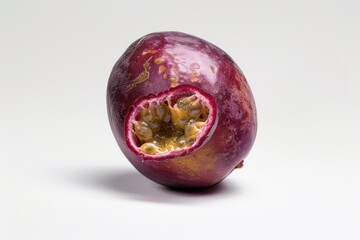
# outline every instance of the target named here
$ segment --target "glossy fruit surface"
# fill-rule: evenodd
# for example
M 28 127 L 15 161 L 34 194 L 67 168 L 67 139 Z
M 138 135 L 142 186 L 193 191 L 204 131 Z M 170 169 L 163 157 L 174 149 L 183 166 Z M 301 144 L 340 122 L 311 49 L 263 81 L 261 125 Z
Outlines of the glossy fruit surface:
M 238 166 L 242 166 L 243 161 L 249 152 L 254 142 L 257 128 L 257 121 L 255 103 L 249 86 L 242 72 L 232 59 L 222 50 L 209 42 L 187 34 L 176 32 L 161 32 L 147 35 L 139 39 L 130 45 L 114 66 L 109 79 L 107 93 L 108 116 L 112 130 L 118 144 L 125 155 L 138 171 L 150 179 L 166 186 L 182 188 L 194 188 L 211 186 L 221 181 Z

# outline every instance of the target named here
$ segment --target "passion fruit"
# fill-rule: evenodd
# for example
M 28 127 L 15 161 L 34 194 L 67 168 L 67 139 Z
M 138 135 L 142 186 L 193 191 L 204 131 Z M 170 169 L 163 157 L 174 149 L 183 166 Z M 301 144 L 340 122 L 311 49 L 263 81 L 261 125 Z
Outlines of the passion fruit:
M 257 120 L 255 102 L 249 86 L 242 72 L 229 55 L 214 45 L 200 38 L 179 32 L 161 32 L 149 34 L 132 43 L 116 63 L 110 75 L 107 91 L 107 99 L 108 115 L 112 131 L 121 150 L 137 170 L 150 179 L 165 186 L 180 188 L 198 188 L 211 186 L 221 181 L 236 168 L 242 167 L 243 162 L 253 145 L 257 129 Z

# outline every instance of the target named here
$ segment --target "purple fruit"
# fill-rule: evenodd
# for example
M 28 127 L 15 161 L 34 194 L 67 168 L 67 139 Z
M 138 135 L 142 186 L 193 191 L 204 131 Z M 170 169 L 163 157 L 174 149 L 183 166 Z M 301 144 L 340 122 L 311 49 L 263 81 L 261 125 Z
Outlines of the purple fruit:
M 222 50 L 209 42 L 193 36 L 177 32 L 161 32 L 147 35 L 136 41 L 129 47 L 116 63 L 111 73 L 108 84 L 107 97 L 108 115 L 112 130 L 119 145 L 124 154 L 139 171 L 148 178 L 165 186 L 183 188 L 195 188 L 211 186 L 223 180 L 234 168 L 242 166 L 244 159 L 250 150 L 255 140 L 257 125 L 256 108 L 250 88 L 242 72 L 232 59 Z

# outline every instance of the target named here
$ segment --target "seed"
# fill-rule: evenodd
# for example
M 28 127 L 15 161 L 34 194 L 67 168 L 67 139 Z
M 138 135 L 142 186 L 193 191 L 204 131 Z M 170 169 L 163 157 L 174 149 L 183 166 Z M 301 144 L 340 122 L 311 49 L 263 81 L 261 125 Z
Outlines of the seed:
M 177 103 L 177 107 L 183 110 L 186 110 L 187 109 L 187 105 L 185 101 L 185 98 L 182 98 L 178 99 Z
M 178 99 L 177 103 L 177 107 L 182 110 L 184 111 L 188 110 L 191 103 L 197 99 L 196 96 L 190 96 L 188 97 L 183 97 Z
M 185 146 L 186 140 L 185 142 L 185 137 L 184 136 L 180 136 L 177 140 L 177 146 L 180 148 Z
M 164 140 L 165 136 L 159 134 L 155 134 L 153 138 L 155 140 L 153 141 L 162 142 Z
M 160 118 L 162 118 L 164 115 L 165 111 L 162 106 L 157 106 L 156 111 L 157 116 Z
M 198 98 L 194 95 L 190 96 L 188 98 L 190 102 L 193 102 L 197 100 Z
M 201 108 L 196 108 L 198 109 L 194 109 L 190 110 L 189 115 L 191 117 L 199 117 L 196 115 L 200 115 L 201 113 Z
M 166 123 L 170 122 L 171 118 L 171 116 L 170 115 L 166 115 L 164 118 L 164 122 Z
M 140 150 L 145 153 L 152 155 L 156 154 L 156 153 L 160 152 L 159 148 L 153 143 L 146 143 L 142 145 L 141 144 Z
M 194 123 L 195 121 L 196 123 L 196 119 L 192 118 L 186 123 L 189 125 Z
M 141 127 L 139 130 L 140 137 L 145 140 L 150 140 L 152 137 L 152 132 L 149 128 L 145 127 Z
M 141 113 L 142 117 L 143 120 L 148 123 L 149 122 L 153 119 L 153 114 L 151 110 L 149 109 L 142 109 Z
M 140 141 L 147 141 L 151 140 L 153 135 L 151 130 L 147 125 L 145 122 L 137 122 L 135 128 L 135 132 Z
M 150 143 L 152 143 L 158 147 L 162 146 L 161 145 L 158 141 L 154 140 Z
M 193 108 L 200 108 L 200 109 L 202 108 L 202 104 L 201 104 L 200 100 L 195 97 L 196 98 L 191 98 L 190 106 Z
M 181 131 L 176 131 L 172 133 L 172 140 L 176 142 L 179 137 L 183 135 L 183 132 Z
M 186 122 L 187 124 L 187 119 L 179 119 L 177 123 L 178 127 L 179 127 L 183 129 L 184 129 Z
M 160 129 L 160 122 L 156 121 L 154 121 L 150 123 L 150 127 L 153 132 L 158 132 Z

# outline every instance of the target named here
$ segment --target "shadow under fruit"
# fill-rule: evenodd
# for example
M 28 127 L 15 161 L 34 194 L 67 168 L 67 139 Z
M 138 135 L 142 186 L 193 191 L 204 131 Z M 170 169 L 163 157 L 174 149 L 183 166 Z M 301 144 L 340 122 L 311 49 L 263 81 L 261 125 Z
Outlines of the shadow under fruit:
M 107 90 L 107 106 L 110 125 L 117 142 L 124 154 L 138 171 L 153 181 L 166 186 L 178 188 L 198 188 L 211 186 L 221 181 L 237 167 L 241 167 L 255 140 L 257 125 L 256 109 L 254 99 L 249 86 L 242 72 L 232 59 L 222 50 L 216 46 L 202 39 L 186 34 L 178 32 L 160 32 L 146 35 L 132 43 L 114 66 L 109 79 Z

